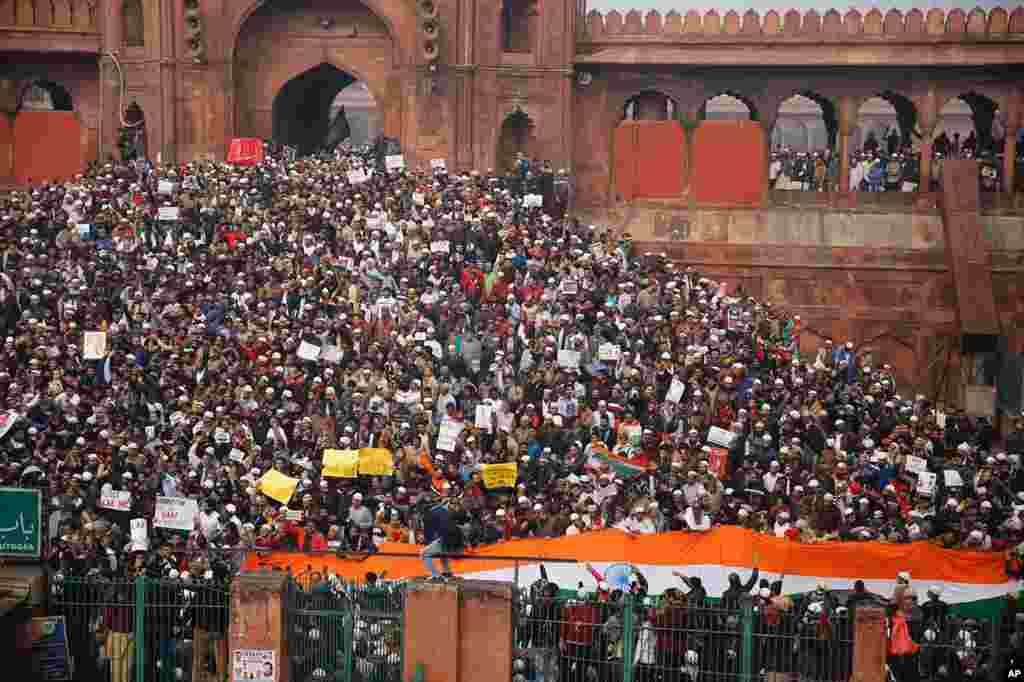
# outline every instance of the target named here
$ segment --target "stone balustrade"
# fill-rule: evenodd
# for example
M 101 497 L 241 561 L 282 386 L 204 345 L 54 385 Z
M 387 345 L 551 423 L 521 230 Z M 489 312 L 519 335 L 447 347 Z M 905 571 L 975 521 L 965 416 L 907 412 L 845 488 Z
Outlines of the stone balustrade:
M 1024 5 L 1010 11 L 1000 7 L 985 11 L 979 7 L 969 12 L 958 9 L 913 9 L 905 13 L 893 9 L 884 14 L 877 7 L 864 14 L 854 8 L 843 14 L 833 8 L 822 14 L 814 10 L 802 13 L 794 9 L 784 12 L 770 11 L 762 15 L 752 9 L 742 14 L 735 11 L 721 13 L 713 9 L 703 14 L 693 9 L 683 14 L 674 10 L 663 15 L 655 9 L 644 13 L 635 9 L 624 13 L 614 10 L 603 14 L 594 10 L 587 14 L 582 42 L 612 42 L 634 40 L 642 36 L 647 41 L 699 41 L 717 39 L 762 41 L 766 39 L 795 41 L 846 40 L 936 41 L 995 41 L 1020 40 L 1024 35 Z

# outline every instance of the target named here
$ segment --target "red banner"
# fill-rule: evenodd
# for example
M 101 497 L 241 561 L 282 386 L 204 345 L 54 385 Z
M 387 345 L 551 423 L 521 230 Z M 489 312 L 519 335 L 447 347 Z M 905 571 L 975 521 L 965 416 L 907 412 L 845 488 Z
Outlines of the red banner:
M 242 165 L 258 165 L 264 158 L 264 148 L 263 141 L 257 138 L 234 138 L 230 145 L 227 162 Z
M 709 470 L 720 480 L 725 481 L 729 475 L 728 468 L 728 452 L 725 448 L 713 447 L 708 460 Z

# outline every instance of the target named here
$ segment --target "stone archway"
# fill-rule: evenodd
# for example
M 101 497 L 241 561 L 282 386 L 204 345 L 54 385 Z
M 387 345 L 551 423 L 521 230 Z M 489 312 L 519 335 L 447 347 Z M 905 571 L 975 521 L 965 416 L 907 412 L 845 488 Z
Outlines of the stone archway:
M 275 95 L 272 107 L 272 138 L 275 142 L 294 147 L 300 155 L 305 155 L 323 147 L 329 147 L 348 138 L 349 134 L 339 129 L 349 125 L 343 114 L 332 119 L 331 106 L 338 93 L 356 80 L 353 76 L 330 64 L 322 63 L 289 80 Z
M 527 112 L 517 109 L 505 117 L 498 135 L 497 150 L 498 167 L 503 171 L 511 170 L 515 167 L 519 153 L 523 154 L 526 158 L 530 158 L 536 141 L 536 124 Z
M 380 111 L 381 133 L 400 138 L 402 131 L 402 98 L 393 87 L 402 60 L 396 36 L 391 33 L 392 18 L 379 16 L 371 8 L 382 4 L 375 0 L 270 0 L 250 13 L 241 24 L 234 55 L 235 111 L 234 135 L 271 139 L 298 147 L 305 152 L 313 151 L 325 137 L 330 124 L 329 113 L 333 99 L 342 88 L 356 81 L 363 82 Z

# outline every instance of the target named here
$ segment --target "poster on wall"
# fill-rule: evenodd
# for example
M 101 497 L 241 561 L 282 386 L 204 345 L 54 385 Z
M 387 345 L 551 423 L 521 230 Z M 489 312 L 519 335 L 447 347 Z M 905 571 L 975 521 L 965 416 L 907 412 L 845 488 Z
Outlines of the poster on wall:
M 233 675 L 233 682 L 276 682 L 276 658 L 274 650 L 254 649 L 236 649 L 233 653 L 232 667 Z
M 34 679 L 52 682 L 71 679 L 73 671 L 68 644 L 65 616 L 33 618 L 23 626 L 27 631 L 27 639 L 31 652 L 31 668 L 34 674 Z

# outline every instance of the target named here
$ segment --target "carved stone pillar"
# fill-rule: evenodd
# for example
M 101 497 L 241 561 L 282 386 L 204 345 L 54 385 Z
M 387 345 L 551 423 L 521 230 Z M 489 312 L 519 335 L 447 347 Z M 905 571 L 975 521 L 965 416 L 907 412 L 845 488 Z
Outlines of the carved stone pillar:
M 762 127 L 763 135 L 761 167 L 764 169 L 763 178 L 763 186 L 762 201 L 767 204 L 771 187 L 768 181 L 768 171 L 770 160 L 771 140 L 774 127 L 776 123 L 775 110 L 770 114 L 761 113 L 758 121 Z
M 919 149 L 920 160 L 919 161 L 919 181 L 918 192 L 931 192 L 932 164 L 932 155 L 933 157 L 932 142 L 934 131 L 933 127 L 923 131 L 923 137 Z
M 1017 127 L 1007 126 L 1005 134 L 1004 158 L 1003 161 L 1004 167 L 1002 171 L 1004 187 L 1004 192 L 1012 194 L 1014 190 L 1015 180 L 1017 148 L 1017 139 L 1018 131 Z
M 119 136 L 121 95 L 119 78 L 113 62 L 109 57 L 101 57 L 99 61 L 100 104 L 98 143 L 98 155 L 101 162 L 112 156 L 118 157 L 117 141 Z M 104 53 L 120 53 L 123 40 L 122 2 L 118 0 L 103 3 L 102 24 L 102 44 Z
M 855 115 L 855 108 L 853 100 L 846 95 L 839 98 L 838 117 L 838 137 L 837 152 L 839 156 L 839 175 L 837 192 L 844 194 L 849 192 L 850 176 L 850 133 Z

